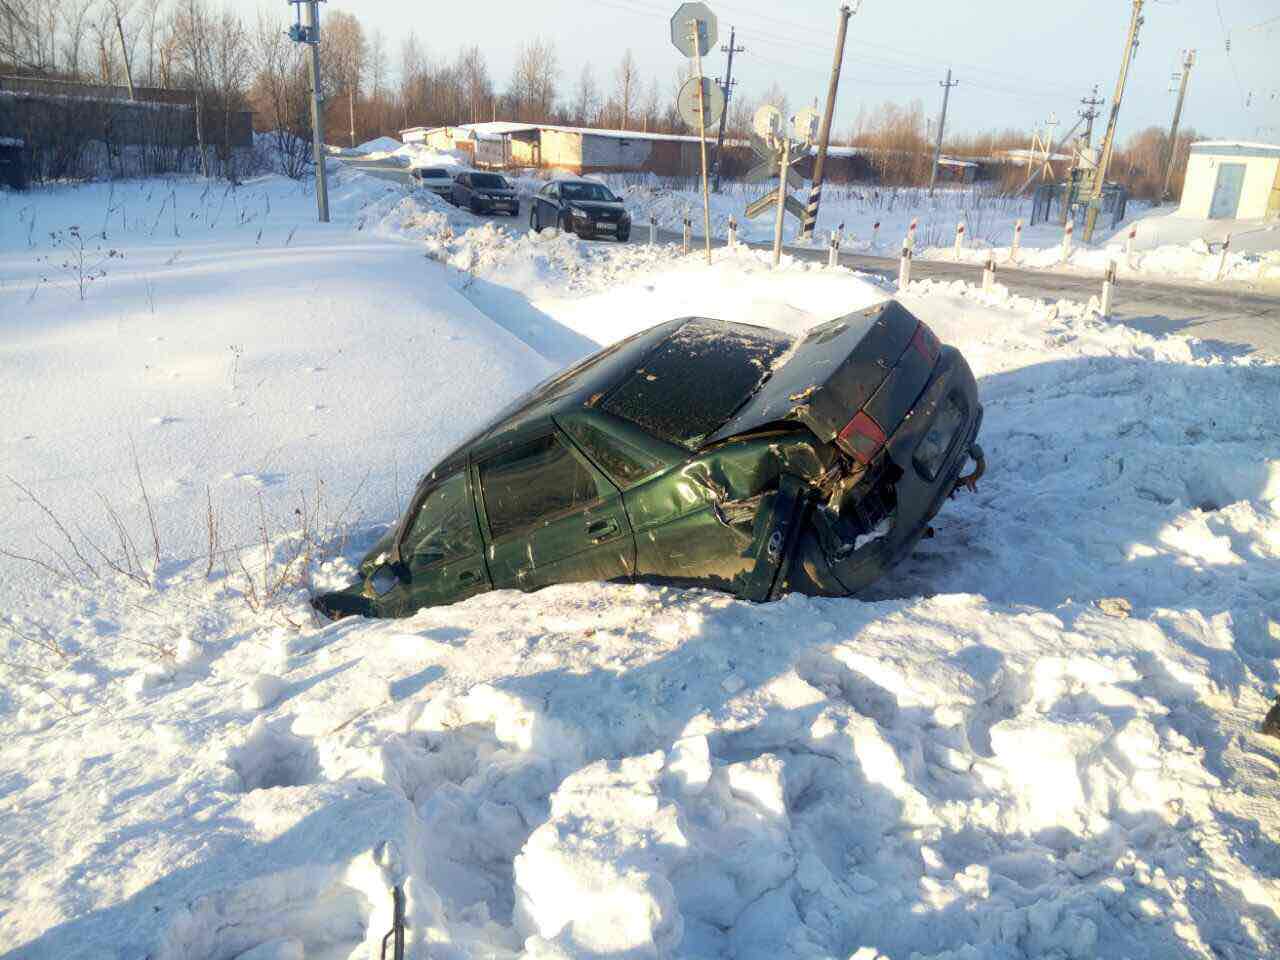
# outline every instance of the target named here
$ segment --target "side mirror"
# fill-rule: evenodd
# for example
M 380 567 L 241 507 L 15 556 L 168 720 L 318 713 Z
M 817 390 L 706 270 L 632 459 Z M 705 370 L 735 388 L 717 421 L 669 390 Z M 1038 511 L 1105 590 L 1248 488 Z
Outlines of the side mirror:
M 394 564 L 381 564 L 366 576 L 364 585 L 363 594 L 370 599 L 383 597 L 402 581 Z

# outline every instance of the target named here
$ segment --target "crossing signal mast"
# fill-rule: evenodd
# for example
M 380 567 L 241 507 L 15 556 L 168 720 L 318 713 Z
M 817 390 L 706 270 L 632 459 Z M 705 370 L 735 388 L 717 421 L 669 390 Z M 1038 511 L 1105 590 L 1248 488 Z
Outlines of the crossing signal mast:
M 313 144 L 313 157 L 316 174 L 316 193 L 319 222 L 329 222 L 329 216 L 325 160 L 323 102 L 320 91 L 320 31 L 319 4 L 323 0 L 288 0 L 295 8 L 295 22 L 288 31 L 288 36 L 293 42 L 306 44 L 309 49 L 309 72 L 311 91 L 311 105 Z

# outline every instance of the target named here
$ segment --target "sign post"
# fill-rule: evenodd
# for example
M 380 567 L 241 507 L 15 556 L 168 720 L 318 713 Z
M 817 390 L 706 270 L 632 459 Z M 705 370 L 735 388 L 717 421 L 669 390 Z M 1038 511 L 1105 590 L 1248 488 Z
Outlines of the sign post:
M 723 94 L 720 95 L 720 111 L 711 116 L 706 78 L 702 76 L 701 57 L 709 51 L 717 39 L 717 20 L 705 2 L 682 3 L 671 19 L 671 35 L 673 44 L 686 56 L 694 60 L 694 75 L 689 82 L 696 86 L 696 114 L 692 119 L 698 131 L 704 216 L 704 244 L 707 263 L 711 264 L 711 238 L 706 133 L 708 124 L 718 121 L 723 109 Z

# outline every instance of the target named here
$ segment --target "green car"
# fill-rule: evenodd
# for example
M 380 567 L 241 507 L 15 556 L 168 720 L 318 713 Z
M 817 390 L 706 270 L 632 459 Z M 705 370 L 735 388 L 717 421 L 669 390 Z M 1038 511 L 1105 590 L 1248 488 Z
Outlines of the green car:
M 895 300 L 811 328 L 800 340 L 768 328 L 702 318 L 673 319 L 619 342 L 549 379 L 516 402 L 423 477 L 403 518 L 361 561 L 361 581 L 314 601 L 326 616 L 405 617 L 426 606 L 449 604 L 490 589 L 534 590 L 551 584 L 582 581 L 648 581 L 725 590 L 751 601 L 768 601 L 788 591 L 830 596 L 854 595 L 911 551 L 945 500 L 961 485 L 973 486 L 985 466 L 976 438 L 983 416 L 974 378 L 964 358 Z M 977 465 L 967 477 L 960 474 L 970 457 Z

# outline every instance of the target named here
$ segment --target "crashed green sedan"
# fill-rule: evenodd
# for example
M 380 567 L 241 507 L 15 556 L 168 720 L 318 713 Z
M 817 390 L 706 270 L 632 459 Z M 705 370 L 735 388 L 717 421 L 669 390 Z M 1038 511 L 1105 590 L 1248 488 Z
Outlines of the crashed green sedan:
M 721 589 L 752 601 L 769 601 L 788 591 L 830 596 L 854 595 L 910 552 L 950 494 L 975 483 L 986 465 L 976 439 L 983 416 L 974 378 L 964 358 L 895 300 L 812 327 L 800 340 L 768 328 L 696 317 L 672 320 L 618 342 L 537 386 L 423 477 L 404 517 L 362 560 L 360 582 L 315 600 L 316 609 L 335 619 L 350 614 L 393 618 L 493 589 L 532 589 L 574 581 L 645 581 Z

